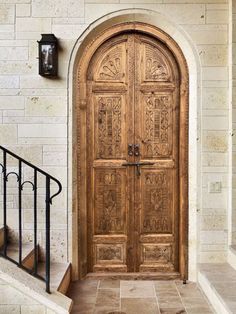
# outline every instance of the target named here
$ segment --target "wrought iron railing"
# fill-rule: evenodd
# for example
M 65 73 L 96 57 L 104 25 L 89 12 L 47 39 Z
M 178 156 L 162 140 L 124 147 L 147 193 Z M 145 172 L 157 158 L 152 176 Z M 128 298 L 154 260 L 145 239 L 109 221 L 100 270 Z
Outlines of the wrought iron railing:
M 2 153 L 2 162 L 0 163 L 0 167 L 2 171 L 3 189 L 2 196 L 3 194 L 3 221 L 4 243 L 0 253 L 1 256 L 16 264 L 34 276 L 45 281 L 46 285 L 46 291 L 50 294 L 50 207 L 52 203 L 52 199 L 60 193 L 62 189 L 62 185 L 58 180 L 39 168 L 5 148 L 0 145 L 0 150 Z M 33 236 L 34 258 L 34 262 L 33 271 L 25 267 L 22 262 L 22 215 L 23 211 L 22 202 L 22 193 L 23 189 L 26 184 L 30 184 L 32 186 L 33 194 Z M 18 228 L 19 232 L 18 247 L 18 261 L 8 256 L 8 243 L 7 206 L 7 199 L 8 195 L 7 190 L 8 177 L 12 175 L 16 177 L 18 185 Z M 38 237 L 37 233 L 38 229 L 37 214 L 37 209 L 38 205 L 37 201 L 38 179 L 38 174 L 43 175 L 45 182 L 45 277 L 38 274 L 38 266 L 39 262 L 38 255 Z M 33 180 L 24 180 L 24 176 L 22 174 L 23 167 L 30 167 L 33 171 Z M 8 157 L 10 157 L 17 161 L 17 171 L 8 171 Z M 51 192 L 51 182 L 55 182 L 58 188 L 57 192 L 53 194 Z

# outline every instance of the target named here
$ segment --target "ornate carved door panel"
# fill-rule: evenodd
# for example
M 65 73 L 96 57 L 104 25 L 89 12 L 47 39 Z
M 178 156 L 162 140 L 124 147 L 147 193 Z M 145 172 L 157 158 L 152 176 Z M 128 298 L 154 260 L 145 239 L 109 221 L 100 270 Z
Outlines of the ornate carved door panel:
M 179 72 L 173 55 L 165 46 L 155 39 L 148 36 L 130 32 L 113 38 L 103 43 L 93 56 L 88 70 L 86 86 L 88 103 L 87 112 L 87 178 L 88 234 L 88 267 L 90 272 L 103 271 L 127 272 L 167 271 L 178 271 L 178 255 L 179 205 L 178 192 L 179 100 Z
M 140 177 L 135 179 L 135 184 L 136 214 L 135 212 L 137 230 L 136 245 L 136 271 L 164 271 L 169 272 L 178 270 L 178 234 L 179 226 L 178 217 L 179 213 L 178 184 L 178 162 L 179 106 L 179 77 L 177 65 L 172 55 L 168 49 L 158 41 L 146 36 L 139 35 L 135 37 L 136 58 L 135 59 L 135 122 L 135 141 L 140 147 L 140 155 L 138 159 L 140 163 L 151 162 L 155 165 L 142 167 Z

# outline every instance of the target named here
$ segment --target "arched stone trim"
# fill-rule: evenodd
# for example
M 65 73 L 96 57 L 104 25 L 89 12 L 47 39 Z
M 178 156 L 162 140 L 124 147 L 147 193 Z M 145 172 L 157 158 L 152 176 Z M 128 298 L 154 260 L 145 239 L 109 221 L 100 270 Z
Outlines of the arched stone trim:
M 197 96 L 197 72 L 196 59 L 194 55 L 194 50 L 188 41 L 187 36 L 176 29 L 175 26 L 165 19 L 162 15 L 145 10 L 141 14 L 139 9 L 139 13 L 131 14 L 132 13 L 117 12 L 113 15 L 122 14 L 103 21 L 99 24 L 95 22 L 92 29 L 88 29 L 82 36 L 75 46 L 71 59 L 71 66 L 69 70 L 70 98 L 69 137 L 71 153 L 69 157 L 71 167 L 69 170 L 69 178 L 71 178 L 69 186 L 69 191 L 72 196 L 69 200 L 72 210 L 69 230 L 71 230 L 69 237 L 71 252 L 70 256 L 73 264 L 73 275 L 74 279 L 78 278 L 83 271 L 82 266 L 78 269 L 78 264 L 83 265 L 87 261 L 79 259 L 79 253 L 87 249 L 82 245 L 87 241 L 84 238 L 81 242 L 82 235 L 86 233 L 86 226 L 82 223 L 81 218 L 86 219 L 85 207 L 86 179 L 85 167 L 86 155 L 86 151 L 82 148 L 85 144 L 85 130 L 82 126 L 86 125 L 86 120 L 85 109 L 87 105 L 85 87 L 87 67 L 91 58 L 98 47 L 107 39 L 123 31 L 131 30 L 144 31 L 164 42 L 173 53 L 179 65 L 182 79 L 181 84 L 181 103 L 190 104 L 190 117 L 191 127 L 188 135 L 188 108 L 181 106 L 183 128 L 181 128 L 181 138 L 186 139 L 189 137 L 189 163 L 188 160 L 188 144 L 181 148 L 185 166 L 181 171 L 182 182 L 181 185 L 182 200 L 181 206 L 183 214 L 181 223 L 185 225 L 186 229 L 180 241 L 181 244 L 180 249 L 184 251 L 182 255 L 185 260 L 189 260 L 189 267 L 186 264 L 180 273 L 187 275 L 187 269 L 189 268 L 188 277 L 192 280 L 196 280 L 197 249 L 196 251 L 197 235 L 196 219 L 197 199 L 197 171 L 198 167 L 197 160 Z M 189 209 L 189 217 L 191 214 L 191 222 L 189 219 L 189 232 L 187 233 L 188 220 L 187 209 Z M 188 69 L 189 67 L 190 77 L 188 77 Z M 190 101 L 187 100 L 190 93 Z M 189 189 L 187 183 L 189 177 Z M 78 91 L 75 93 L 71 92 L 74 90 Z M 188 194 L 192 196 L 188 199 Z M 79 182 L 80 189 L 77 187 Z M 81 240 L 76 237 L 77 234 Z

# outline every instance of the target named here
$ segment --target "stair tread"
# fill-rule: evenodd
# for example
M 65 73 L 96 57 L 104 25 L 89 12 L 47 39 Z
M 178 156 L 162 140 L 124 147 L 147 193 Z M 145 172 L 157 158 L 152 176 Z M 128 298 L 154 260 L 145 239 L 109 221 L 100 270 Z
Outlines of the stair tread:
M 51 290 L 51 294 L 48 294 L 45 290 L 45 283 L 42 281 L 32 276 L 6 259 L 0 257 L 0 263 L 1 279 L 5 281 L 15 288 L 20 291 L 24 294 L 29 296 L 40 303 L 40 304 L 44 304 L 48 307 L 52 309 L 56 313 L 69 313 L 71 309 L 72 305 L 72 300 L 64 295 L 56 291 Z
M 59 285 L 60 287 L 61 282 L 63 279 L 66 272 L 70 266 L 70 263 L 56 263 L 52 262 L 50 266 L 50 277 L 51 287 L 55 289 L 58 289 Z M 45 277 L 45 271 L 46 263 L 44 262 L 39 262 L 38 267 L 38 274 L 43 277 Z
M 7 247 L 7 256 L 14 260 L 18 261 L 19 255 L 19 245 L 16 243 L 9 243 Z M 26 257 L 32 252 L 33 252 L 34 248 L 33 244 L 29 243 L 31 244 L 22 244 L 22 261 Z

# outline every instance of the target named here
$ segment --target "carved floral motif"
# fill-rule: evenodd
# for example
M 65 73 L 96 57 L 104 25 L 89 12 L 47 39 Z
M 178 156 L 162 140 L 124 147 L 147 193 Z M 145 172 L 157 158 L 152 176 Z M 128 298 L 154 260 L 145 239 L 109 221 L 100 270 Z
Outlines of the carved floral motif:
M 156 246 L 158 245 L 153 245 L 151 246 L 145 245 L 144 250 L 144 258 L 145 262 L 157 262 L 155 263 L 171 262 L 172 252 L 171 246 L 164 245 Z
M 146 173 L 144 179 L 144 200 L 143 209 L 144 211 L 142 215 L 143 219 L 142 225 L 144 233 L 169 233 L 171 227 L 170 206 L 170 194 L 168 181 L 169 176 L 163 171 L 156 173 Z
M 99 97 L 97 101 L 98 103 L 98 121 L 96 122 L 98 126 L 98 134 L 95 134 L 95 137 L 97 137 L 96 143 L 97 147 L 97 158 L 118 158 L 122 157 L 121 154 L 121 146 L 122 142 L 121 137 L 121 97 Z
M 99 171 L 99 173 L 97 177 L 96 190 L 97 200 L 95 206 L 97 219 L 96 217 L 97 224 L 96 231 L 98 234 L 121 233 L 123 229 L 122 212 L 121 179 L 121 175 L 118 173 L 110 171 L 108 172 Z
M 121 260 L 122 256 L 121 252 L 121 248 L 119 247 L 111 246 L 107 246 L 105 247 L 99 247 L 98 252 L 98 260 L 109 260 L 107 261 L 114 260 Z
M 147 80 L 160 81 L 168 81 L 170 77 L 167 64 L 163 55 L 155 46 L 155 48 L 149 45 L 145 45 L 145 58 L 146 62 L 145 73 L 145 79 Z
M 123 54 L 123 50 L 121 46 L 117 46 L 117 47 L 112 49 L 107 52 L 100 65 L 98 72 L 98 79 L 102 80 L 106 80 L 110 81 L 115 80 L 121 80 L 124 76 L 124 70 L 122 67 L 122 58 L 124 58 Z
M 145 112 L 144 119 L 145 117 L 144 126 L 144 141 L 146 153 L 145 154 L 146 157 L 152 157 L 167 156 L 171 154 L 172 144 L 172 136 L 171 132 L 172 122 L 171 103 L 171 99 L 169 95 L 159 95 L 155 96 L 145 96 Z

